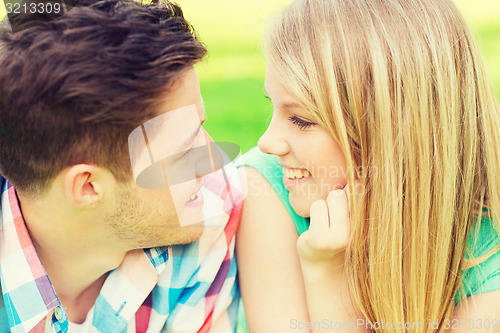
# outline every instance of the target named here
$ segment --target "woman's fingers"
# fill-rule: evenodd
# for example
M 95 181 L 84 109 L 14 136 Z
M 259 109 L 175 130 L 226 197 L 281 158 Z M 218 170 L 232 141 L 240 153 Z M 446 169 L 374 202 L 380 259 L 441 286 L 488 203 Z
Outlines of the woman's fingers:
M 317 200 L 311 205 L 310 212 L 310 225 L 309 229 L 300 235 L 297 244 L 299 256 L 303 259 L 310 261 L 315 261 L 322 260 L 324 255 L 329 256 L 330 251 L 329 247 L 331 243 L 328 237 L 329 233 L 329 221 L 328 208 L 325 200 Z
M 345 191 L 348 187 L 347 185 L 343 190 L 335 190 L 331 191 L 327 197 L 326 202 L 328 206 L 328 212 L 330 217 L 330 225 L 332 228 L 335 224 L 342 223 L 349 219 L 349 214 L 348 197 Z
M 332 245 L 334 247 L 338 250 L 343 249 L 348 245 L 350 229 L 349 207 L 348 196 L 345 190 L 349 186 L 345 186 L 344 190 L 335 190 L 330 192 L 326 201 L 327 202 L 330 219 L 330 229 Z
M 343 190 L 331 191 L 326 200 L 317 200 L 311 205 L 310 212 L 310 228 L 300 236 L 297 244 L 300 257 L 305 260 L 312 261 L 322 261 L 331 259 L 346 246 L 348 240 L 346 235 L 346 227 L 341 224 L 348 224 L 347 197 Z
M 335 257 L 347 247 L 350 237 L 350 195 L 349 186 L 347 185 L 341 190 L 334 190 L 330 192 L 325 200 L 317 200 L 311 205 L 310 212 L 310 228 L 300 236 L 297 244 L 300 257 L 307 260 L 316 261 L 330 260 Z M 355 195 L 358 189 L 355 186 Z
M 328 231 L 330 225 L 329 216 L 329 211 L 326 200 L 317 200 L 313 202 L 310 208 L 310 227 L 309 229 L 320 234 Z

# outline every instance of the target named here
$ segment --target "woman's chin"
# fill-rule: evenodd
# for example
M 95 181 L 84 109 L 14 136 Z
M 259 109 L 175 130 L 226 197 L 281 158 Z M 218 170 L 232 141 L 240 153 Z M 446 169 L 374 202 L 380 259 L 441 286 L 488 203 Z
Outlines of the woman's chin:
M 310 208 L 312 204 L 312 201 L 310 202 L 304 198 L 301 198 L 292 194 L 289 197 L 289 201 L 291 206 L 296 213 L 300 216 L 305 218 L 310 217 Z

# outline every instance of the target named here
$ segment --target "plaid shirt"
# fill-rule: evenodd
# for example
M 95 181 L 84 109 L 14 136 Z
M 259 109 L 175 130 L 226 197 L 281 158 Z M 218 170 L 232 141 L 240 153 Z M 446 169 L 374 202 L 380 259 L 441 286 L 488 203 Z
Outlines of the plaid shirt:
M 239 180 L 235 166 L 231 164 L 225 168 L 230 180 L 229 184 L 225 183 L 221 170 L 204 178 L 203 194 L 205 201 L 204 209 L 218 209 L 217 227 L 207 227 L 199 240 L 189 245 L 179 245 L 130 251 L 119 267 L 110 272 L 91 311 L 92 332 L 217 332 L 234 332 L 239 294 L 236 281 L 236 264 L 234 256 L 235 233 L 241 213 L 241 203 L 232 205 L 233 200 L 241 202 L 240 192 L 234 182 Z M 0 213 L 0 272 L 3 303 L 0 298 L 0 332 L 67 332 L 68 320 L 63 307 L 34 248 L 21 213 L 14 187 L 0 177 L 1 198 Z

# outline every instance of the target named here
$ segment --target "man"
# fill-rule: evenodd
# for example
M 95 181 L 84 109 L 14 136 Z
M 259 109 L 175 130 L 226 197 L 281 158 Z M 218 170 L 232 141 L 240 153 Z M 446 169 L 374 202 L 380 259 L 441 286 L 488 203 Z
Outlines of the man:
M 0 331 L 32 332 L 92 332 L 233 332 L 238 294 L 235 280 L 234 237 L 241 210 L 235 187 L 238 176 L 226 167 L 203 178 L 208 172 L 202 166 L 211 163 L 210 172 L 220 169 L 208 135 L 201 126 L 205 117 L 198 81 L 193 65 L 204 57 L 206 51 L 176 4 L 142 5 L 131 1 L 105 0 L 100 1 L 82 0 L 75 8 L 53 21 L 14 33 L 5 23 L 0 32 L 0 157 L 1 189 L 0 280 L 4 304 L 0 304 Z M 146 182 L 143 176 L 156 165 L 163 171 Z M 197 147 L 208 147 L 208 154 L 190 152 Z

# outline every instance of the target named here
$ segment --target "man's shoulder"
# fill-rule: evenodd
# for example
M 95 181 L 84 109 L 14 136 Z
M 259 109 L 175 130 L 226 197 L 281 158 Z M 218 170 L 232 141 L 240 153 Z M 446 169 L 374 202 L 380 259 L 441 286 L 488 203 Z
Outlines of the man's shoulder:
M 6 332 L 10 332 L 10 327 L 8 319 L 7 310 L 5 307 L 3 297 L 0 297 L 0 333 Z M 3 294 L 2 286 L 1 283 L 1 279 L 0 281 L 0 291 L 2 291 L 2 296 Z M 3 180 L 0 180 L 1 185 L 3 186 Z
M 239 300 L 239 294 L 236 277 L 236 264 L 234 252 L 235 244 L 235 234 L 241 216 L 242 198 L 236 182 L 237 170 L 233 173 L 229 172 L 225 175 L 211 175 L 207 177 L 203 191 L 205 202 L 204 212 L 205 222 L 205 229 L 200 238 L 192 244 L 174 245 L 169 248 L 164 270 L 160 273 L 157 285 L 153 291 L 152 306 L 155 314 L 169 314 L 164 327 L 172 328 L 189 326 L 192 331 L 205 330 L 221 325 L 228 328 L 235 328 L 235 318 L 234 314 Z M 188 325 L 183 318 L 191 318 Z

